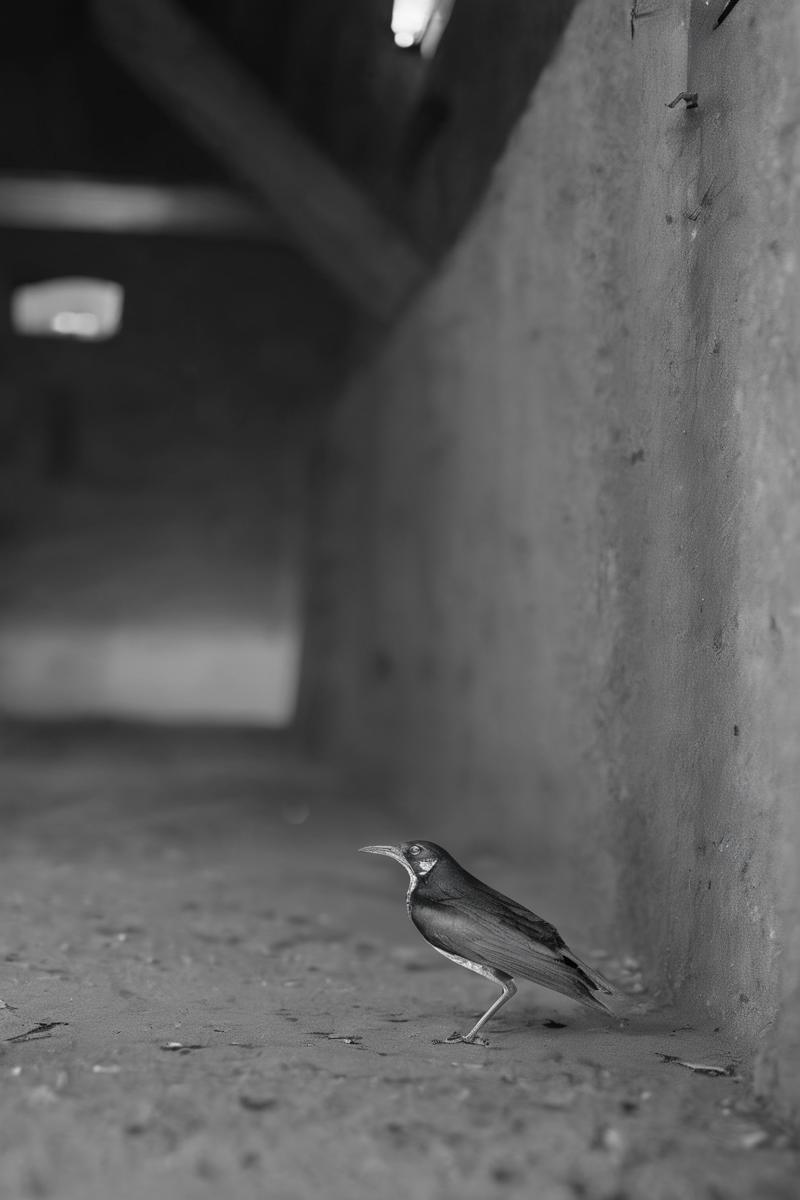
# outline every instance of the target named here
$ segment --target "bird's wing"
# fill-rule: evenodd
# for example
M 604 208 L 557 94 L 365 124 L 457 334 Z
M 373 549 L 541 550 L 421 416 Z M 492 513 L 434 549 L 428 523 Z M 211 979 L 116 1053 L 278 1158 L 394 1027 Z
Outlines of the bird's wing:
M 555 926 L 511 898 L 497 891 L 481 881 L 472 877 L 470 882 L 478 883 L 486 906 L 501 920 L 510 924 L 522 934 L 551 951 L 568 965 L 576 967 L 587 979 L 592 987 L 609 995 L 614 995 L 614 988 L 600 973 L 577 957 L 564 941 Z
M 592 1006 L 604 1007 L 596 994 L 599 990 L 610 995 L 614 991 L 604 979 L 574 956 L 553 927 L 522 906 L 484 886 L 482 893 L 439 900 L 428 904 L 421 898 L 412 910 L 412 918 L 429 941 L 439 949 L 504 972 L 513 977 L 525 978 Z

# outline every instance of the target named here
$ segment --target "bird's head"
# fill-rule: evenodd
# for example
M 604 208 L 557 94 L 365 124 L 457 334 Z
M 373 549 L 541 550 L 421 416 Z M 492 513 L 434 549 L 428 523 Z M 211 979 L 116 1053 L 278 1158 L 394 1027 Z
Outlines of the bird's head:
M 406 841 L 397 846 L 381 845 L 367 846 L 360 848 L 360 852 L 387 856 L 395 859 L 407 870 L 412 881 L 416 881 L 428 875 L 440 861 L 449 857 L 446 851 L 438 845 L 429 841 Z

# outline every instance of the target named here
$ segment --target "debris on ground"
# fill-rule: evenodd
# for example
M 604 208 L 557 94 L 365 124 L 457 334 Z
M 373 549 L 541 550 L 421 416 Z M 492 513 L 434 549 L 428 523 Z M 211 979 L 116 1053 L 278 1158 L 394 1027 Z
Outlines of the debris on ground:
M 672 1063 L 686 1068 L 695 1073 L 710 1076 L 724 1076 L 736 1078 L 737 1066 L 733 1061 L 724 1066 L 695 1063 L 682 1060 L 678 1056 L 656 1052 L 664 1063 Z
M 143 739 L 119 756 L 112 745 L 31 741 L 29 751 L 5 755 L 0 793 L 0 904 L 4 942 L 0 1109 L 0 1196 L 196 1200 L 324 1197 L 328 1200 L 531 1200 L 662 1200 L 796 1198 L 800 1161 L 791 1134 L 766 1118 L 749 1091 L 746 1047 L 706 1026 L 697 1013 L 648 1010 L 641 964 L 623 948 L 610 945 L 601 968 L 622 991 L 642 989 L 641 1011 L 622 1028 L 532 985 L 521 985 L 515 1012 L 492 1029 L 491 1046 L 432 1043 L 455 1024 L 462 1027 L 488 1003 L 486 982 L 416 945 L 395 889 L 378 882 L 357 847 L 366 841 L 376 814 L 315 770 L 303 792 L 296 763 L 285 774 L 271 749 L 219 759 L 208 734 L 174 752 Z M 537 900 L 589 946 L 609 937 L 607 930 L 587 930 L 587 898 L 566 890 L 555 863 L 537 860 Z M 285 820 L 286 779 L 315 816 L 302 824 Z M 504 866 L 510 894 L 525 895 L 532 865 Z

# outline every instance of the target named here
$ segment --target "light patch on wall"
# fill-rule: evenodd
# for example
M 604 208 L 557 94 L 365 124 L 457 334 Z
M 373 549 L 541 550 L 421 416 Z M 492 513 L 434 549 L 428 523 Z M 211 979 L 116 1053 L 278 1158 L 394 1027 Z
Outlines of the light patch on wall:
M 14 331 L 24 336 L 47 337 L 66 337 L 89 341 L 106 340 L 116 335 L 121 325 L 124 299 L 124 288 L 116 282 L 92 278 L 72 277 L 41 281 L 21 286 L 14 291 L 11 298 L 11 321 Z
M 418 46 L 424 57 L 433 57 L 451 14 L 454 0 L 394 0 L 391 25 L 395 43 L 400 47 L 406 49 Z
M 182 723 L 189 721 L 223 724 L 254 724 L 281 728 L 291 721 L 296 703 L 299 675 L 300 637 L 294 627 L 270 628 L 192 624 L 145 626 L 62 625 L 15 622 L 0 629 L 0 713 L 39 718 L 81 718 L 98 716 Z

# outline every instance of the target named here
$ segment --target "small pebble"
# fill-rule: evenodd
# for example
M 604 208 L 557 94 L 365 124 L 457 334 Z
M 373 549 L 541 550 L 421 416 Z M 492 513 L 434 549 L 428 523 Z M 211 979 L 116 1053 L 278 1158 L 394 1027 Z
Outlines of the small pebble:
M 276 1098 L 267 1096 L 261 1097 L 244 1094 L 239 1097 L 240 1106 L 248 1110 L 256 1112 L 266 1111 L 277 1107 L 278 1103 Z
M 624 1142 L 622 1136 L 618 1130 L 612 1127 L 606 1127 L 601 1134 L 600 1140 L 602 1147 L 610 1153 L 615 1154 L 620 1154 L 624 1147 Z
M 769 1142 L 769 1134 L 764 1130 L 753 1130 L 743 1135 L 740 1140 L 740 1144 L 744 1149 L 751 1150 L 755 1149 L 764 1145 Z

